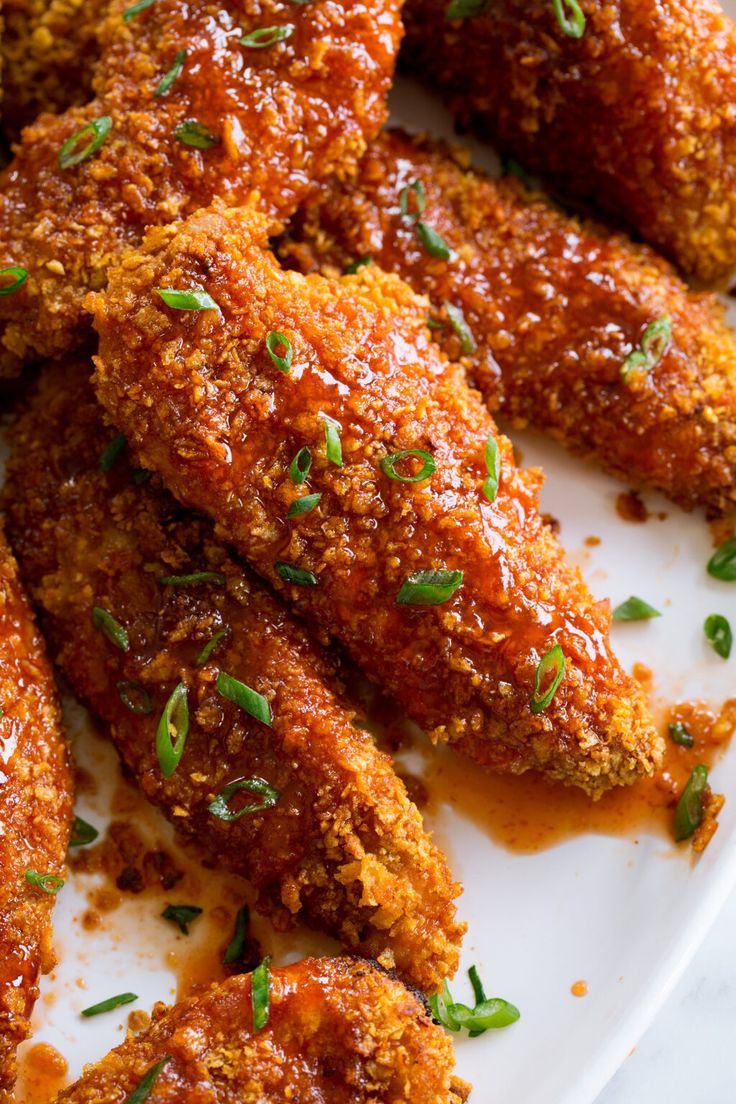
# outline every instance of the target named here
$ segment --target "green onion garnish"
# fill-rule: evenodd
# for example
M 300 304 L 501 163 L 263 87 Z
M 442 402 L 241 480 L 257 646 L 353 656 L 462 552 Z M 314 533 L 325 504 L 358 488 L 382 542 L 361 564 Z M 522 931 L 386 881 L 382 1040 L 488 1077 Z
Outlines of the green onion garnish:
M 253 1032 L 261 1030 L 267 1023 L 269 1018 L 270 960 L 270 956 L 265 958 L 251 974 L 252 988 L 252 1000 Z
M 224 964 L 229 965 L 241 959 L 245 948 L 250 920 L 250 913 L 247 905 L 243 905 L 236 914 L 235 929 L 233 937 L 224 954 L 223 960 Z
M 700 764 L 694 768 L 690 776 L 676 807 L 674 817 L 674 835 L 676 842 L 689 838 L 701 823 L 703 814 L 702 800 L 703 794 L 708 784 L 708 769 L 706 765 Z
M 716 653 L 724 659 L 728 659 L 731 653 L 733 641 L 733 635 L 729 621 L 720 614 L 710 614 L 704 622 L 704 631 L 707 639 Z
M 456 570 L 435 569 L 419 571 L 409 576 L 402 585 L 396 597 L 396 604 L 431 606 L 437 605 L 448 601 L 462 584 L 464 571 Z
M 534 689 L 530 704 L 532 713 L 540 713 L 549 706 L 563 678 L 565 666 L 565 657 L 560 645 L 554 645 L 542 658 L 537 667 L 535 675 Z M 543 681 L 549 672 L 553 673 L 552 681 L 544 693 L 540 693 Z
M 124 652 L 129 651 L 129 637 L 125 628 L 105 609 L 98 607 L 93 607 L 91 616 L 94 627 L 101 631 L 114 645 Z
M 520 1017 L 519 1011 L 515 1006 L 500 998 L 487 998 L 476 967 L 472 966 L 468 972 L 472 985 L 476 1004 L 472 1007 L 454 1001 L 446 979 L 443 983 L 442 992 L 428 997 L 434 1019 L 448 1030 L 458 1032 L 464 1028 L 468 1030 L 471 1037 L 476 1037 L 488 1030 L 504 1028 L 517 1021 Z
M 212 133 L 204 124 L 194 119 L 186 119 L 174 129 L 174 137 L 181 143 L 187 146 L 203 150 L 208 149 L 220 143 L 220 138 Z
M 471 331 L 466 321 L 462 310 L 445 300 L 445 309 L 448 315 L 452 327 L 460 341 L 462 353 L 467 356 L 472 355 L 476 350 L 476 345 Z
M 0 296 L 6 296 L 11 294 L 18 290 L 26 281 L 28 277 L 28 271 L 25 267 L 19 266 L 11 266 L 0 269 L 0 281 L 4 277 L 9 276 L 13 278 L 11 283 L 0 286 Z
M 112 127 L 113 122 L 111 116 L 103 116 L 93 121 L 70 137 L 62 144 L 58 157 L 59 168 L 63 170 L 74 167 L 85 161 L 96 153 L 104 143 Z M 89 142 L 76 152 L 74 152 L 80 141 L 90 136 Z
M 322 496 L 322 493 L 315 493 L 301 497 L 294 501 L 289 508 L 287 514 L 287 518 L 292 519 L 309 513 L 316 508 Z
M 161 771 L 165 778 L 172 777 L 182 757 L 189 729 L 189 714 L 187 688 L 181 681 L 172 692 L 163 710 L 156 732 L 156 751 Z
M 644 620 L 660 617 L 661 613 L 642 599 L 632 595 L 631 597 L 613 609 L 612 617 L 613 621 L 626 622 Z
M 471 18 L 484 13 L 488 10 L 490 0 L 452 0 L 446 10 L 446 20 L 458 19 Z
M 554 12 L 560 27 L 566 36 L 578 39 L 583 36 L 586 24 L 585 16 L 577 0 L 552 0 Z
M 371 263 L 373 259 L 372 255 L 365 255 L 351 262 L 344 270 L 344 274 L 348 275 L 357 273 L 360 268 Z
M 343 464 L 341 438 L 341 428 L 340 423 L 326 415 L 323 414 L 326 450 L 327 459 L 335 465 L 340 466 Z
M 239 44 L 252 48 L 264 48 L 284 41 L 290 38 L 293 34 L 295 29 L 293 25 L 289 24 L 260 28 L 246 35 L 242 36 L 239 40 Z
M 28 868 L 25 872 L 25 881 L 29 884 L 40 889 L 45 893 L 51 895 L 56 895 L 65 884 L 64 879 L 50 873 L 44 874 L 40 874 Z
M 215 309 L 219 310 L 218 305 L 207 292 L 198 290 L 182 290 L 158 288 L 154 289 L 167 306 L 177 310 L 198 311 Z
M 417 221 L 415 224 L 415 231 L 418 238 L 425 251 L 432 256 L 445 261 L 450 259 L 451 255 L 451 250 L 440 235 L 423 221 Z
M 230 634 L 231 629 L 227 626 L 214 634 L 212 638 L 206 643 L 195 659 L 195 667 L 201 667 L 205 665 L 221 642 L 224 639 Z
M 427 316 L 426 326 L 432 331 L 440 330 L 445 328 L 445 324 L 442 320 Z
M 93 826 L 78 816 L 75 816 L 72 825 L 69 844 L 69 848 L 87 845 L 98 838 L 99 834 L 98 830 Z
M 126 9 L 123 13 L 122 18 L 126 23 L 132 20 L 141 12 L 145 10 L 153 4 L 156 0 L 138 0 L 140 1 Z
M 399 204 L 402 217 L 415 223 L 424 212 L 426 205 L 425 191 L 422 182 L 417 179 L 401 190 L 399 198 Z M 410 210 L 410 202 L 414 208 Z
M 151 697 L 145 688 L 135 681 L 118 681 L 115 685 L 123 705 L 136 715 L 149 715 L 153 709 Z
M 168 905 L 161 914 L 162 918 L 169 920 L 177 924 L 181 933 L 185 935 L 189 935 L 189 926 L 203 911 L 201 907 L 183 904 L 181 905 Z
M 143 1104 L 147 1099 L 155 1083 L 166 1064 L 172 1060 L 171 1056 L 166 1056 L 151 1066 L 138 1085 L 123 1102 L 123 1104 Z
M 736 581 L 736 537 L 731 537 L 721 545 L 711 557 L 707 566 L 708 573 L 713 577 L 723 581 Z
M 135 486 L 139 486 L 149 480 L 152 474 L 150 470 L 143 468 L 133 469 L 131 476 L 131 481 Z
M 677 745 L 689 748 L 693 746 L 695 742 L 693 737 L 682 722 L 678 721 L 669 723 L 668 728 L 669 735 L 673 742 Z
M 137 994 L 127 992 L 106 999 L 81 1011 L 81 1015 L 88 1018 L 113 1010 L 119 1007 L 133 1002 L 139 999 Z
M 388 456 L 380 460 L 380 467 L 383 473 L 392 480 L 404 483 L 416 483 L 428 479 L 436 470 L 436 465 L 432 456 L 426 451 L 419 449 L 406 449 Z M 396 470 L 396 465 L 408 457 L 412 457 L 423 461 L 420 470 L 413 475 L 403 475 Z
M 280 791 L 270 786 L 263 778 L 253 777 L 251 778 L 239 778 L 226 785 L 208 806 L 210 812 L 219 819 L 228 822 L 238 821 L 243 816 L 266 810 L 276 805 L 280 798 Z M 241 790 L 245 790 L 258 795 L 263 799 L 259 802 L 245 806 L 236 812 L 231 811 L 228 804 L 233 795 Z
M 307 480 L 312 464 L 311 450 L 306 446 L 300 449 L 291 462 L 289 469 L 289 474 L 292 481 L 295 485 L 301 485 Z
M 103 451 L 100 457 L 99 467 L 102 472 L 106 473 L 111 469 L 127 447 L 127 439 L 122 433 L 118 433 L 110 442 Z
M 221 670 L 218 676 L 216 686 L 219 693 L 225 698 L 233 702 L 254 718 L 271 727 L 273 719 L 271 707 L 267 699 L 259 693 Z
M 275 564 L 275 569 L 277 573 L 285 582 L 300 586 L 318 586 L 318 580 L 315 574 L 309 571 L 278 560 Z
M 490 503 L 494 502 L 497 496 L 500 477 L 500 454 L 497 443 L 493 434 L 489 434 L 486 441 L 485 453 L 486 478 L 483 484 L 482 493 Z
M 161 97 L 167 94 L 170 89 L 181 73 L 187 56 L 187 50 L 181 49 L 176 52 L 173 64 L 161 81 L 154 92 L 154 97 Z
M 647 326 L 641 339 L 640 348 L 629 354 L 624 361 L 621 370 L 622 377 L 625 381 L 633 371 L 644 370 L 649 371 L 658 365 L 668 348 L 671 338 L 671 319 L 667 316 L 663 316 Z
M 266 338 L 266 348 L 273 363 L 283 374 L 288 374 L 290 370 L 293 358 L 293 348 L 289 339 L 279 332 L 271 331 Z M 280 348 L 285 349 L 282 356 L 276 351 Z
M 174 587 L 205 584 L 210 584 L 218 586 L 226 586 L 226 578 L 222 573 L 213 571 L 203 571 L 195 573 L 180 575 L 173 575 L 161 577 L 158 580 L 161 585 Z
M 476 1004 L 484 1002 L 487 998 L 483 984 L 481 980 L 476 966 L 472 965 L 468 970 L 469 977 L 473 990 Z

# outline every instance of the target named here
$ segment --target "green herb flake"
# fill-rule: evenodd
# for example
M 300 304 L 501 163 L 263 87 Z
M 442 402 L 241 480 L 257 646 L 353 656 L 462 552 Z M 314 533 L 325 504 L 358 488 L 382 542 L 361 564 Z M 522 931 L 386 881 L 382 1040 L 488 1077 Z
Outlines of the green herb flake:
M 194 311 L 219 310 L 218 305 L 208 293 L 197 289 L 185 290 L 158 288 L 154 290 L 167 306 L 177 310 Z
M 246 778 L 242 777 L 234 780 L 223 788 L 208 807 L 213 816 L 226 822 L 234 822 L 247 815 L 264 811 L 275 806 L 280 799 L 280 791 L 269 785 L 267 781 L 258 777 Z M 246 791 L 258 795 L 261 800 L 255 803 L 245 805 L 236 812 L 232 811 L 229 806 L 230 799 L 239 791 Z
M 534 688 L 530 704 L 531 711 L 536 714 L 545 710 L 551 703 L 564 675 L 565 665 L 565 657 L 560 645 L 554 645 L 542 658 L 537 667 L 535 675 Z M 550 674 L 552 678 L 546 690 L 542 691 L 542 687 Z
M 382 473 L 392 480 L 404 483 L 416 483 L 424 481 L 436 472 L 436 465 L 432 456 L 424 450 L 416 448 L 403 450 L 383 458 L 380 462 L 380 466 Z M 402 464 L 408 457 L 422 461 L 421 467 L 413 474 L 403 474 L 397 469 L 397 465 Z
M 220 143 L 220 138 L 212 133 L 203 123 L 194 119 L 186 119 L 178 125 L 173 132 L 176 140 L 189 147 L 203 150 L 207 150 Z
M 264 696 L 222 670 L 218 676 L 216 687 L 219 693 L 225 698 L 238 706 L 251 716 L 267 725 L 272 726 L 273 717 L 270 704 Z
M 706 638 L 716 653 L 723 659 L 728 659 L 731 653 L 733 641 L 732 629 L 728 620 L 720 614 L 710 614 L 704 622 L 704 631 Z
M 93 826 L 78 816 L 75 816 L 72 825 L 69 843 L 69 848 L 84 846 L 93 842 L 98 838 L 99 834 L 98 830 Z
M 36 888 L 47 894 L 55 896 L 65 884 L 64 879 L 50 873 L 40 874 L 30 868 L 25 871 L 25 881 Z
M 267 1025 L 269 1017 L 270 964 L 270 957 L 266 957 L 256 968 L 251 975 L 253 1031 L 257 1032 Z
M 126 629 L 106 610 L 100 607 L 94 607 L 91 614 L 93 626 L 104 634 L 111 643 L 124 652 L 128 652 L 130 647 L 129 636 Z
M 645 620 L 660 617 L 661 613 L 644 600 L 635 596 L 631 596 L 625 601 L 615 607 L 612 613 L 612 620 L 619 622 L 627 622 Z
M 165 96 L 169 91 L 182 72 L 187 55 L 186 49 L 181 49 L 176 52 L 173 64 L 161 81 L 154 92 L 154 97 L 159 98 Z
M 189 713 L 187 688 L 181 681 L 172 692 L 164 708 L 157 728 L 155 746 L 161 771 L 165 778 L 171 777 L 177 768 L 183 754 L 189 730 Z
M 129 1095 L 122 1104 L 144 1104 L 148 1097 L 154 1085 L 166 1064 L 173 1060 L 170 1056 L 166 1056 L 151 1066 L 147 1072 L 134 1090 Z
M 190 926 L 193 921 L 202 914 L 203 909 L 197 906 L 183 904 L 179 905 L 168 905 L 161 914 L 161 917 L 176 924 L 183 935 L 188 935 Z
M 9 266 L 4 268 L 0 269 L 0 297 L 12 294 L 20 289 L 26 281 L 28 277 L 28 269 L 22 266 Z M 11 277 L 11 283 L 6 283 L 3 282 L 6 277 Z
M 703 797 L 708 785 L 708 769 L 706 765 L 700 763 L 692 772 L 686 784 L 675 810 L 673 827 L 675 840 L 679 842 L 691 837 L 702 821 L 703 815 Z
M 402 585 L 396 597 L 396 604 L 426 606 L 434 606 L 448 601 L 462 584 L 464 571 L 457 570 L 433 569 L 420 571 L 409 576 Z
M 293 35 L 295 27 L 289 23 L 283 25 L 260 28 L 238 39 L 241 45 L 251 48 L 265 48 L 287 40 Z
M 114 1010 L 119 1007 L 133 1002 L 139 999 L 137 994 L 130 992 L 126 992 L 114 996 L 100 1002 L 81 1011 L 81 1016 L 88 1018 Z
M 63 143 L 59 151 L 58 160 L 59 169 L 64 170 L 75 167 L 93 156 L 101 147 L 112 129 L 113 121 L 111 116 L 103 116 L 91 122 L 71 136 Z M 80 143 L 89 136 L 87 144 L 78 149 Z

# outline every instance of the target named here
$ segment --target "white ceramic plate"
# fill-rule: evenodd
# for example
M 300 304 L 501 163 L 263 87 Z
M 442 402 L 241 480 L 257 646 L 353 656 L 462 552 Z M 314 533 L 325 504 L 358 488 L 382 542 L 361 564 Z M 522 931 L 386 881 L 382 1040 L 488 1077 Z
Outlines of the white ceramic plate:
M 697 864 L 657 832 L 644 830 L 629 838 L 588 831 L 533 854 L 505 849 L 477 816 L 484 785 L 472 767 L 465 777 L 448 763 L 454 781 L 454 802 L 435 801 L 427 816 L 465 888 L 460 911 L 469 924 L 462 966 L 477 964 L 490 994 L 503 996 L 520 1006 L 522 1018 L 512 1029 L 457 1043 L 458 1072 L 474 1083 L 473 1104 L 589 1104 L 633 1046 L 688 961 L 736 879 L 736 798 L 727 802 L 714 840 Z M 713 548 L 703 517 L 684 514 L 661 499 L 647 498 L 649 509 L 667 514 L 639 526 L 620 520 L 614 506 L 621 486 L 539 437 L 515 434 L 525 464 L 541 464 L 548 475 L 541 505 L 561 522 L 560 538 L 598 596 L 620 601 L 635 592 L 665 612 L 659 621 L 614 627 L 614 642 L 626 666 L 638 660 L 654 670 L 654 707 L 698 697 L 719 705 L 733 691 L 735 658 L 725 664 L 703 642 L 704 616 L 718 611 L 736 622 L 736 588 L 708 578 L 704 568 Z M 190 958 L 205 970 L 227 938 L 231 917 L 247 889 L 235 879 L 202 872 L 190 864 L 185 882 L 167 895 L 150 890 L 101 915 L 92 931 L 83 920 L 99 882 L 94 876 L 72 874 L 55 911 L 59 967 L 45 980 L 34 1019 L 35 1039 L 23 1047 L 27 1072 L 29 1049 L 40 1041 L 52 1043 L 68 1061 L 70 1079 L 122 1040 L 128 1010 L 174 999 L 182 962 Z M 102 828 L 111 815 L 132 820 L 173 852 L 168 825 L 120 785 L 114 754 L 91 730 L 77 707 L 70 715 L 79 760 L 92 776 L 94 791 L 80 794 L 78 812 Z M 437 102 L 403 84 L 394 97 L 395 118 L 409 127 L 449 135 L 448 121 Z M 314 935 L 273 936 L 265 922 L 256 921 L 257 932 L 278 962 L 332 944 Z M 207 911 L 187 939 L 160 918 L 163 900 L 201 904 Z M 139 994 L 138 1003 L 92 1020 L 80 1020 L 80 1009 L 127 989 Z M 712 773 L 715 789 L 736 796 L 736 750 L 723 758 Z M 28 1079 L 20 1099 L 35 1104 L 44 1098 Z M 571 985 L 583 978 L 589 991 L 583 999 L 571 995 Z M 453 988 L 465 993 L 467 981 L 461 972 Z M 415 771 L 424 757 L 415 752 L 408 757 Z M 595 548 L 583 543 L 592 534 L 602 540 Z

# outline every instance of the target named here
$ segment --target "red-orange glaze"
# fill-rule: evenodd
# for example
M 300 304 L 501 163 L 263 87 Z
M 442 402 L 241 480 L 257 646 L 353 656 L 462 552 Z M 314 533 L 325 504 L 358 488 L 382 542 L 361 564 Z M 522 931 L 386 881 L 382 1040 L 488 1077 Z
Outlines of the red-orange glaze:
M 68 1078 L 68 1063 L 64 1056 L 49 1043 L 36 1043 L 24 1053 L 19 1061 L 19 1072 L 15 1092 L 15 1104 L 48 1104 L 66 1085 Z

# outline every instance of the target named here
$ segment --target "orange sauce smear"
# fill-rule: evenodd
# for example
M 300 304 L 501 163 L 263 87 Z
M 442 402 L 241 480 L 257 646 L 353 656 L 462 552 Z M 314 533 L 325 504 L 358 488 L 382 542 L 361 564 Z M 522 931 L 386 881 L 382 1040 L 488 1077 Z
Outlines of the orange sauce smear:
M 52 1100 L 68 1084 L 68 1062 L 51 1044 L 40 1042 L 32 1045 L 26 1050 L 19 1067 L 19 1076 L 15 1091 L 15 1104 L 35 1104 Z

